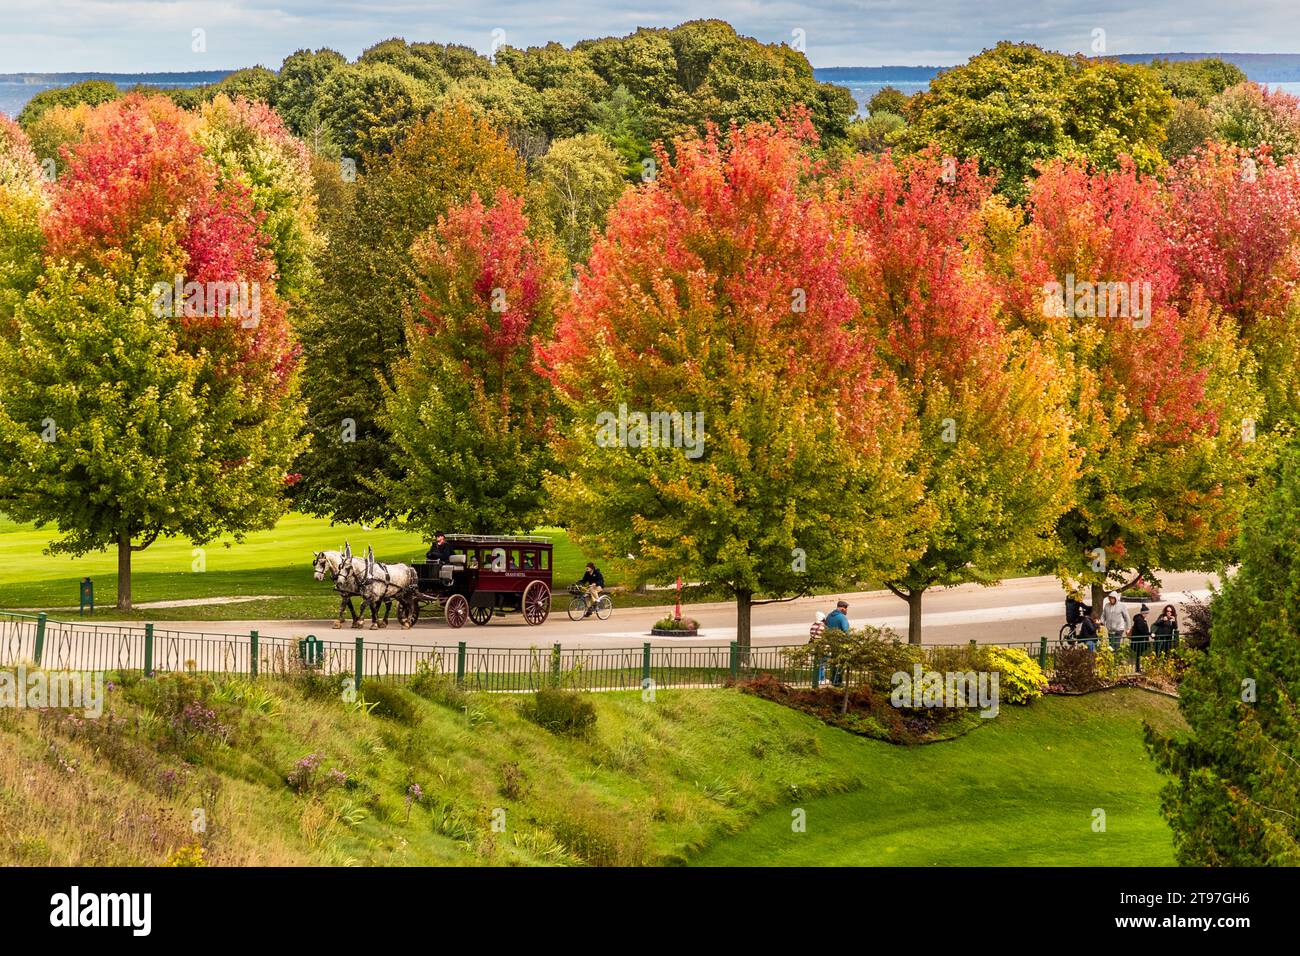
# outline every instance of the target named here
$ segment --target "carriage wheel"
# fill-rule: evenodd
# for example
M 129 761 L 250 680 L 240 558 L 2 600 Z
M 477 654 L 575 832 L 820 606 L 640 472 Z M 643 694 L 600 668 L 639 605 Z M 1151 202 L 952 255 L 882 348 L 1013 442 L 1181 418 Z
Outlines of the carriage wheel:
M 550 590 L 546 583 L 541 581 L 532 581 L 527 587 L 523 595 L 522 610 L 526 623 L 533 626 L 541 624 L 546 621 L 550 611 Z
M 448 625 L 453 628 L 463 627 L 466 622 L 469 613 L 468 600 L 462 595 L 456 594 L 447 599 L 445 606 L 445 615 Z
M 481 626 L 486 624 L 492 618 L 492 609 L 487 607 L 472 607 L 469 611 L 469 619 L 476 625 Z

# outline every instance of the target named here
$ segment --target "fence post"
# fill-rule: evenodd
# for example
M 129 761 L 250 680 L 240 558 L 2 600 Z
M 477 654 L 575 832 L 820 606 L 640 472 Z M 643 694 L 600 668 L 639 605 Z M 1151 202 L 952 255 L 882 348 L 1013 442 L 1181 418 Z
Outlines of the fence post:
M 1172 634 L 1172 640 L 1171 649 L 1175 649 L 1179 647 L 1180 637 L 1177 627 L 1174 627 Z
M 363 655 L 364 639 L 358 636 L 355 640 L 354 689 L 358 691 L 360 690 L 363 674 Z
M 47 618 L 46 612 L 40 612 L 37 616 L 37 620 L 34 649 L 34 659 L 37 667 L 41 667 L 45 637 Z
M 1038 663 L 1041 670 L 1046 674 L 1047 662 L 1047 644 L 1048 640 L 1046 636 L 1040 636 L 1039 657 Z
M 642 688 L 648 688 L 651 676 L 651 644 L 644 641 L 643 646 L 642 673 Z
M 464 686 L 466 662 L 466 642 L 461 640 L 458 644 L 456 676 L 456 681 L 458 686 Z
M 144 655 L 144 676 L 149 677 L 153 677 L 154 631 L 152 621 L 145 624 Z
M 553 686 L 558 687 L 560 683 L 561 663 L 561 644 L 557 641 L 553 646 L 553 650 L 551 664 L 551 670 L 553 682 Z
M 250 677 L 255 679 L 258 675 L 259 635 L 258 630 L 251 630 L 250 635 Z
M 738 642 L 733 640 L 729 646 L 730 654 L 729 665 L 731 678 L 734 680 L 738 677 L 739 667 L 739 663 Z

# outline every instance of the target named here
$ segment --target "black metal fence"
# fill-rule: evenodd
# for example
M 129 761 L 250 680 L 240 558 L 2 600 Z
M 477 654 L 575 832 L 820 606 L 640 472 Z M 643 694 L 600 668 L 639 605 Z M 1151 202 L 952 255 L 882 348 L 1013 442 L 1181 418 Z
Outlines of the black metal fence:
M 107 626 L 53 620 L 44 614 L 30 615 L 0 612 L 0 667 L 26 663 L 52 670 L 139 670 L 148 675 L 171 672 L 244 675 L 283 674 L 305 666 L 327 675 L 350 675 L 356 680 L 403 680 L 425 672 L 452 678 L 465 689 L 492 692 L 523 692 L 557 686 L 583 690 L 661 689 L 722 686 L 733 680 L 767 674 L 795 686 L 810 685 L 826 676 L 790 658 L 802 645 L 739 647 L 736 642 L 714 645 L 653 646 L 647 642 L 638 647 L 582 649 L 559 645 L 509 649 L 466 646 L 426 646 L 366 641 L 362 636 L 350 641 L 262 637 L 255 631 L 245 634 L 175 631 L 148 624 Z M 995 642 L 974 647 L 995 646 L 1022 650 L 1051 677 L 1059 644 L 1044 637 L 1034 642 Z M 1147 647 L 1112 641 L 1118 674 L 1130 673 L 1141 666 L 1142 651 L 1162 652 L 1177 645 L 1177 634 L 1162 646 L 1153 640 Z M 927 663 L 964 645 L 923 645 L 919 662 Z

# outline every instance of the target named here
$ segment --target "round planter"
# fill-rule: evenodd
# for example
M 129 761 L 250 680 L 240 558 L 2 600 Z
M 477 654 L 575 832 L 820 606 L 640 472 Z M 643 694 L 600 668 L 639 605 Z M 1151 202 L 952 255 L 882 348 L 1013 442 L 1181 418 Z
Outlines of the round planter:
M 698 636 L 698 628 L 677 630 L 675 629 L 668 629 L 652 628 L 651 633 L 652 636 L 670 637 L 691 637 Z

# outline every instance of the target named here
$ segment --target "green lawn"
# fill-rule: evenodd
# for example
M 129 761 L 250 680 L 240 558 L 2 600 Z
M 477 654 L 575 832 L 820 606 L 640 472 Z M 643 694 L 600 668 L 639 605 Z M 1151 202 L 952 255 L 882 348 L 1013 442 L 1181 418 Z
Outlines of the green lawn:
M 137 611 L 131 617 L 160 620 L 210 620 L 300 618 L 326 618 L 335 615 L 339 603 L 328 585 L 313 580 L 311 565 L 313 551 L 340 548 L 345 538 L 358 554 L 371 544 L 381 561 L 408 562 L 427 551 L 427 544 L 419 534 L 388 528 L 369 530 L 357 525 L 331 525 L 327 520 L 289 513 L 273 530 L 248 534 L 241 544 L 225 537 L 204 547 L 205 571 L 192 571 L 196 557 L 193 543 L 183 538 L 163 538 L 133 557 L 133 598 L 135 603 L 229 596 L 275 596 L 267 601 Z M 17 524 L 0 514 L 0 608 L 58 608 L 78 605 L 78 582 L 87 575 L 94 581 L 97 604 L 110 612 L 116 596 L 116 551 L 93 553 L 77 558 L 43 553 L 55 536 L 50 530 Z M 561 530 L 541 531 L 554 541 L 555 582 L 559 588 L 580 577 L 586 559 Z
M 1132 688 L 1082 697 L 1048 697 L 1027 708 L 1004 706 L 998 719 L 955 741 L 908 749 L 864 740 L 852 758 L 863 786 L 850 792 L 788 802 L 766 813 L 745 830 L 710 847 L 693 862 L 715 866 L 902 865 L 922 866 L 1015 865 L 1173 865 L 1171 833 L 1157 810 L 1161 782 L 1142 746 L 1143 720 L 1165 729 L 1182 725 L 1174 700 Z M 806 810 L 806 833 L 792 833 L 792 809 Z M 1105 811 L 1106 832 L 1093 832 L 1094 809 Z

